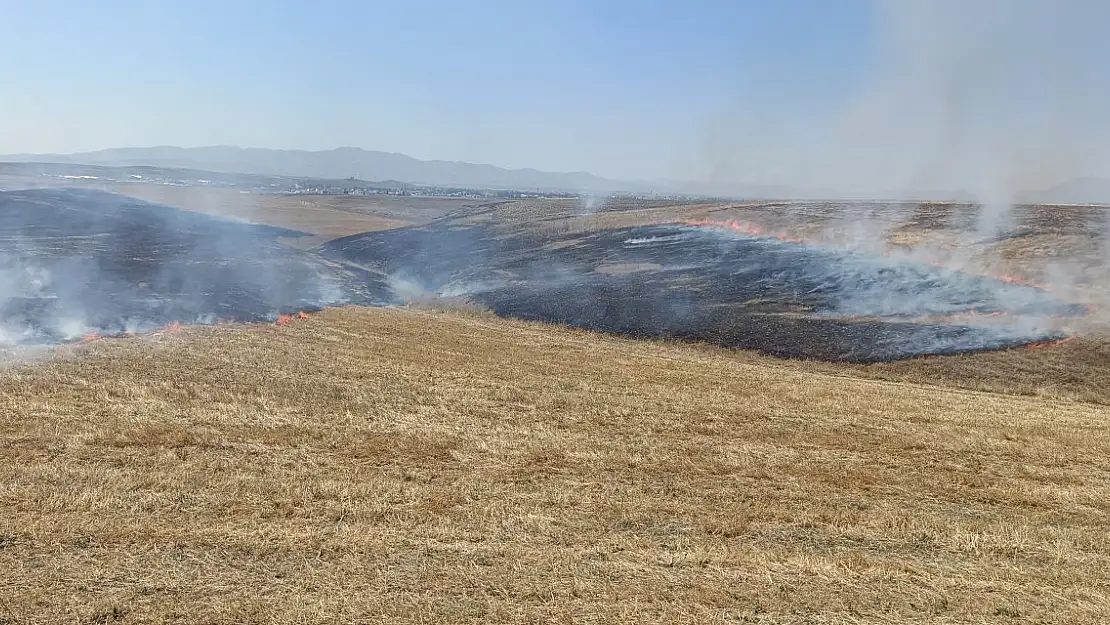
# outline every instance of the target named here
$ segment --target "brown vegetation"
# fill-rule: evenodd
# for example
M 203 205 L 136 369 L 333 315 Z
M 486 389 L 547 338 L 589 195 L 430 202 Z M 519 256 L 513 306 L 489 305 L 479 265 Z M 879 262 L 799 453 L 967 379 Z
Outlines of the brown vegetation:
M 1110 415 L 1110 332 L 1097 329 L 1063 346 L 864 365 L 786 361 L 712 348 L 635 341 L 495 318 L 453 301 L 454 311 L 334 309 L 280 326 L 190 328 L 175 334 L 96 342 L 36 355 L 40 362 L 3 369 L 0 392 L 0 623 L 636 622 L 893 623 L 914 622 L 1105 622 L 1110 616 L 1110 440 L 1105 419 Z M 541 235 L 684 219 L 741 217 L 784 228 L 781 204 L 621 205 L 585 216 L 578 201 L 536 200 L 431 206 L 392 198 L 284 197 L 127 184 L 127 192 L 147 199 L 313 232 L 298 247 L 357 232 L 445 218 L 492 222 Z M 1033 212 L 1034 231 L 982 246 L 1018 268 L 1068 249 L 1092 247 L 1081 230 L 1102 215 L 1076 210 Z M 894 245 L 957 237 L 945 205 L 923 205 L 890 239 Z M 801 233 L 831 231 L 816 209 Z
M 448 198 L 412 198 L 385 196 L 292 195 L 246 193 L 231 188 L 134 184 L 112 185 L 111 190 L 147 200 L 198 212 L 214 214 L 297 230 L 318 235 L 310 238 L 306 237 L 297 242 L 299 247 L 355 233 L 389 229 L 423 222 L 474 202 Z
M 885 623 L 919 622 L 1104 622 L 1110 615 L 1110 448 L 1105 407 L 1068 400 L 1049 387 L 1036 396 L 991 394 L 917 383 L 911 365 L 885 372 L 905 382 L 859 379 L 857 369 L 781 361 L 705 348 L 638 342 L 460 312 L 335 309 L 281 326 L 191 328 L 178 333 L 62 348 L 54 361 L 8 369 L 0 382 L 0 623 L 666 622 Z

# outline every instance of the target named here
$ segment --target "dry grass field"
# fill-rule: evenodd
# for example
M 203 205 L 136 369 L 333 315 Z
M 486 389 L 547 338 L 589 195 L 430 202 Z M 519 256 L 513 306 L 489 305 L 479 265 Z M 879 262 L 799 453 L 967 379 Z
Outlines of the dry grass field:
M 0 623 L 559 623 L 563 622 L 756 623 L 1098 623 L 1110 621 L 1110 333 L 1096 324 L 1079 339 L 1057 346 L 861 365 L 790 361 L 700 346 L 637 341 L 491 317 L 478 311 L 334 308 L 287 325 L 218 326 L 54 348 L 0 371 Z M 442 220 L 497 223 L 508 233 L 555 234 L 686 219 L 745 219 L 815 235 L 833 232 L 814 208 L 812 222 L 790 224 L 778 205 L 627 202 L 591 212 L 575 200 L 474 201 L 316 196 L 259 196 L 219 190 L 127 185 L 126 192 L 151 200 L 310 232 L 291 244 L 304 248 L 346 234 Z M 1020 270 L 1068 248 L 1094 268 L 1089 228 L 1102 214 L 1077 210 L 1033 212 L 1016 236 L 983 244 L 982 251 Z M 890 236 L 893 246 L 952 235 L 946 206 L 924 206 Z M 1085 289 L 1084 300 L 1100 305 L 1107 289 Z
M 283 326 L 219 326 L 59 349 L 52 360 L 6 369 L 0 385 L 0 623 L 416 623 L 479 622 L 856 623 L 955 622 L 1098 623 L 1110 620 L 1110 439 L 1105 406 L 1073 400 L 1049 386 L 1018 395 L 954 389 L 911 369 L 859 371 L 688 346 L 633 341 L 461 312 L 354 308 L 329 310 Z M 1060 353 L 1072 344 L 1010 356 Z M 900 382 L 857 377 L 901 375 Z
M 129 183 L 107 186 L 109 190 L 146 200 L 194 211 L 213 214 L 297 230 L 315 235 L 286 241 L 298 247 L 309 247 L 337 237 L 363 232 L 388 229 L 423 223 L 478 203 L 474 201 L 449 198 L 420 198 L 385 196 L 271 195 L 246 193 L 233 189 L 211 187 L 179 186 Z

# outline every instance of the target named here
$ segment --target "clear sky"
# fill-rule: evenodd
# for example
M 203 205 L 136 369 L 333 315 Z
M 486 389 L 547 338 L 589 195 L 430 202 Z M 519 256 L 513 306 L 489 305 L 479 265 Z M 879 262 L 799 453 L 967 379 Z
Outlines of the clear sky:
M 1067 172 L 1101 168 L 1101 160 L 1071 145 L 1071 134 L 1088 141 L 1098 132 L 1107 89 L 1091 89 L 1110 48 L 1099 41 L 1109 13 L 1102 2 L 1073 0 L 613 0 L 165 1 L 8 0 L 0 5 L 0 153 L 81 151 L 112 147 L 173 144 L 320 149 L 348 146 L 405 153 L 419 158 L 461 160 L 558 171 L 586 170 L 617 178 L 657 178 L 819 184 L 847 176 L 872 185 L 877 171 L 918 184 L 951 184 L 957 169 L 935 162 L 954 145 L 979 166 L 1005 152 L 1039 153 L 1049 144 L 1066 152 Z M 1015 148 L 1017 126 L 1036 134 Z

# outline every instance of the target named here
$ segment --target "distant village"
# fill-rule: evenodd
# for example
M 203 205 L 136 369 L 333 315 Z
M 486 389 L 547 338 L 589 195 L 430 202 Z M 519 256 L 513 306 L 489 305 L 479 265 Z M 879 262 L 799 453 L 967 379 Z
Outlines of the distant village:
M 369 196 L 374 195 L 444 197 L 481 199 L 560 198 L 576 198 L 578 193 L 540 190 L 514 190 L 477 189 L 460 187 L 449 187 L 392 182 L 372 183 L 351 178 L 339 181 L 324 181 L 298 182 L 281 191 L 287 194 Z M 273 189 L 267 191 L 272 193 Z
M 346 195 L 363 196 L 378 195 L 463 198 L 478 199 L 565 198 L 570 199 L 579 198 L 592 194 L 580 192 L 536 189 L 532 190 L 484 189 L 413 184 L 392 181 L 380 182 L 370 182 L 350 178 L 343 180 L 316 180 L 308 182 L 299 182 L 289 186 L 279 192 L 287 194 L 320 195 Z M 657 200 L 691 201 L 703 198 L 700 196 L 676 194 L 632 193 L 614 192 L 596 194 L 611 198 L 649 198 Z M 271 188 L 263 192 L 274 193 L 275 189 Z
M 52 185 L 78 184 L 85 185 L 108 184 L 149 184 L 173 186 L 211 186 L 237 189 L 245 193 L 304 195 L 445 197 L 485 200 L 505 200 L 539 198 L 581 198 L 595 193 L 543 189 L 492 189 L 418 184 L 396 181 L 371 182 L 355 178 L 337 179 L 298 178 L 279 176 L 207 172 L 146 166 L 114 167 L 49 163 L 0 163 L 0 189 L 8 182 L 19 187 L 35 180 Z M 656 200 L 692 200 L 700 197 L 677 194 L 627 193 L 596 193 L 607 198 L 648 198 Z

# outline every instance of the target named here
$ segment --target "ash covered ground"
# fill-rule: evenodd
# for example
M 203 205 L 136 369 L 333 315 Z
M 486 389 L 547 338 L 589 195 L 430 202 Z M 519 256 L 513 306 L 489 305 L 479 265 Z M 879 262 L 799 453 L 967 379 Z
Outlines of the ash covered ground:
M 1061 321 L 1084 314 L 1085 307 L 1064 302 L 1042 289 L 947 269 L 895 256 L 877 256 L 685 225 L 658 225 L 618 228 L 539 241 L 523 237 L 499 237 L 487 226 L 431 226 L 357 235 L 330 242 L 320 249 L 325 255 L 374 268 L 393 277 L 395 289 L 467 298 L 505 316 L 561 323 L 630 336 L 691 340 L 791 357 L 805 357 L 836 361 L 875 362 L 915 356 L 996 349 L 1064 338 Z
M 861 362 L 1002 348 L 1064 338 L 1066 321 L 1086 311 L 1041 289 L 924 264 L 905 257 L 874 255 L 681 224 L 623 227 L 545 237 L 520 232 L 509 234 L 492 224 L 464 225 L 452 220 L 344 237 L 307 251 L 285 246 L 278 239 L 307 233 L 229 220 L 98 191 L 63 189 L 0 192 L 0 343 L 12 344 L 61 342 L 89 335 L 147 331 L 173 322 L 264 321 L 284 313 L 341 303 L 390 304 L 419 297 L 464 298 L 504 316 L 561 323 L 630 336 L 691 340 L 785 356 Z
M 70 340 L 84 335 L 143 332 L 172 323 L 211 323 L 218 320 L 253 321 L 272 319 L 277 314 L 343 302 L 369 302 L 385 288 L 373 276 L 282 245 L 276 239 L 303 233 L 222 219 L 98 191 L 67 189 L 38 189 L 0 192 L 0 342 L 7 344 L 49 343 Z

